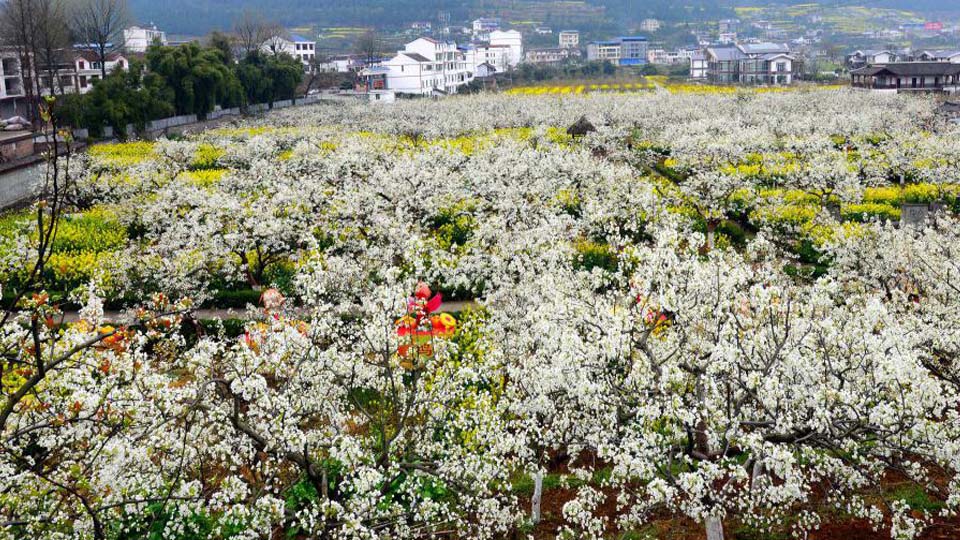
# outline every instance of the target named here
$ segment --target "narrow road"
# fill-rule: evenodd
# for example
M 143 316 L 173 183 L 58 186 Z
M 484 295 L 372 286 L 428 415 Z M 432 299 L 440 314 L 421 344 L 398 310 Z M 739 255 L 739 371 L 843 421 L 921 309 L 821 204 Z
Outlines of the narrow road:
M 200 320 L 219 320 L 244 319 L 252 318 L 250 313 L 243 309 L 197 309 L 192 312 L 195 319 Z M 468 308 L 475 308 L 479 305 L 474 301 L 447 301 L 442 304 L 441 311 L 450 312 L 455 312 L 462 311 Z M 104 318 L 106 322 L 117 323 L 122 323 L 126 321 L 125 313 L 121 311 L 104 311 Z M 68 311 L 64 313 L 64 321 L 70 323 L 80 320 L 78 311 Z M 257 314 L 262 313 L 258 311 Z

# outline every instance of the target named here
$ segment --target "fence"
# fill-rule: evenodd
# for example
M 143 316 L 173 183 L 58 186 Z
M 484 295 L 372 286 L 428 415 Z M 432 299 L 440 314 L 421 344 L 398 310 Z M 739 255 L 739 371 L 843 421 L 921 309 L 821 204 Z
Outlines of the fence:
M 194 114 L 170 117 L 147 122 L 143 135 L 156 135 L 169 129 L 193 125 L 206 121 L 217 120 L 226 117 L 263 113 L 272 110 L 316 103 L 321 100 L 321 95 L 312 95 L 292 100 L 284 100 L 273 102 L 272 106 L 266 103 L 248 105 L 245 111 L 238 107 L 223 109 L 219 108 L 207 114 L 206 119 L 201 121 Z M 75 139 L 84 140 L 89 138 L 89 129 L 74 129 L 73 134 Z M 114 128 L 108 125 L 103 132 L 103 137 L 109 139 L 114 137 Z M 134 125 L 127 125 L 126 133 L 130 134 L 135 133 Z

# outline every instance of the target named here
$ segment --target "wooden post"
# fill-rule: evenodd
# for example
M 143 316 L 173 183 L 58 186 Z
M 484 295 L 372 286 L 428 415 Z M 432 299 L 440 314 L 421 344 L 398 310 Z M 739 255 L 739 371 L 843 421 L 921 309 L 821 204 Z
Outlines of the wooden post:
M 534 490 L 531 505 L 531 521 L 534 525 L 538 524 L 541 518 L 541 504 L 542 496 L 543 472 L 538 470 L 533 476 L 534 484 Z

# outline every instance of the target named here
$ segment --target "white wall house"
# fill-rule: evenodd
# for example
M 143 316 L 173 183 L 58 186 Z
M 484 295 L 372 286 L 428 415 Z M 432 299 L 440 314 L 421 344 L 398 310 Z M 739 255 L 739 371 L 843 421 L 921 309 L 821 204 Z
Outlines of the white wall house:
M 575 30 L 562 30 L 559 34 L 558 43 L 561 48 L 579 48 L 579 32 Z
M 510 66 L 510 50 L 509 46 L 503 45 L 491 45 L 487 43 L 474 43 L 466 46 L 464 50 L 466 64 L 472 73 L 476 73 L 479 66 L 483 64 L 488 64 L 494 68 L 498 73 L 502 73 L 508 70 Z
M 397 93 L 430 96 L 457 93 L 460 87 L 469 83 L 473 73 L 469 70 L 464 52 L 458 49 L 455 43 L 438 41 L 427 37 L 422 37 L 409 43 L 393 57 L 376 66 L 365 69 L 360 72 L 361 85 L 368 91 L 379 90 L 389 90 Z
M 83 94 L 90 91 L 93 86 L 93 81 L 100 79 L 102 74 L 98 55 L 91 51 L 78 51 L 73 60 L 73 64 L 72 85 L 76 92 Z M 115 53 L 113 54 L 108 54 L 105 62 L 106 72 L 109 74 L 118 69 L 127 69 L 129 62 L 125 56 Z
M 491 32 L 496 31 L 500 29 L 500 19 L 496 18 L 480 18 L 473 21 L 472 22 L 471 32 L 474 40 L 488 40 Z
M 502 31 L 499 30 L 490 32 L 490 38 L 489 42 L 491 46 L 507 46 L 509 49 L 509 54 L 508 63 L 510 67 L 516 67 L 523 59 L 523 49 L 522 36 L 520 32 L 515 30 Z
M 144 53 L 153 42 L 158 42 L 165 47 L 168 43 L 165 32 L 159 30 L 154 26 L 148 27 L 132 26 L 123 30 L 124 42 L 124 49 L 129 53 Z
M 898 60 L 898 56 L 894 53 L 888 50 L 857 50 L 847 56 L 847 64 L 850 69 L 856 69 L 867 65 L 884 64 L 894 62 Z
M 649 49 L 647 55 L 648 63 L 655 64 L 673 65 L 682 64 L 688 64 L 694 54 L 694 50 L 687 49 L 667 50 L 658 48 L 656 49 Z
M 695 79 L 705 79 L 707 78 L 709 63 L 705 54 L 701 51 L 697 51 L 690 57 L 690 78 Z
M 707 64 L 707 78 L 713 83 L 723 83 L 768 84 L 772 85 L 791 84 L 794 80 L 797 63 L 788 46 L 782 43 L 765 43 L 745 43 L 734 46 L 709 47 L 703 51 Z
M 598 61 L 607 60 L 616 63 L 619 61 L 621 53 L 621 45 L 619 41 L 598 41 L 587 44 L 587 59 L 590 61 Z
M 289 37 L 283 36 L 275 36 L 269 39 L 261 46 L 261 50 L 266 53 L 278 54 L 285 53 L 301 61 L 306 70 L 312 68 L 316 53 L 315 46 L 315 41 L 296 34 L 290 34 Z

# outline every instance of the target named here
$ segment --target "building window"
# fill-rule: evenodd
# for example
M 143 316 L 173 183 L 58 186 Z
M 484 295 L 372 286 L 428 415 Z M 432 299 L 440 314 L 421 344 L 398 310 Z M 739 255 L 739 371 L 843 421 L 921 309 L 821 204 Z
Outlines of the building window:
M 785 62 L 778 62 L 776 65 L 776 71 L 780 71 L 783 72 L 787 71 L 787 63 Z

